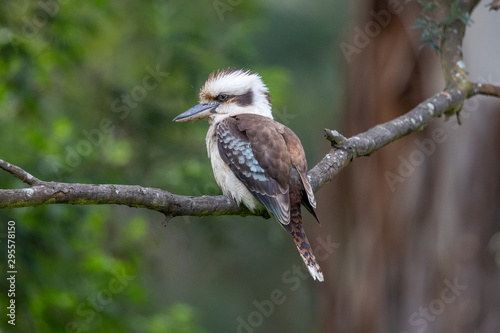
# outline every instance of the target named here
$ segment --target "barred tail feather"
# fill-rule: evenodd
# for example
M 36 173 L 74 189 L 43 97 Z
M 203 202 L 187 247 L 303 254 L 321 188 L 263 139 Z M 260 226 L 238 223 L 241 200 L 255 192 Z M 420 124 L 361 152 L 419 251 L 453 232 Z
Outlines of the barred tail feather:
M 301 220 L 300 203 L 297 205 L 292 205 L 291 214 L 291 221 L 288 225 L 284 225 L 285 228 L 290 234 L 293 238 L 297 248 L 302 258 L 312 277 L 316 280 L 320 281 L 324 281 L 322 271 L 313 253 L 305 232 L 302 227 Z

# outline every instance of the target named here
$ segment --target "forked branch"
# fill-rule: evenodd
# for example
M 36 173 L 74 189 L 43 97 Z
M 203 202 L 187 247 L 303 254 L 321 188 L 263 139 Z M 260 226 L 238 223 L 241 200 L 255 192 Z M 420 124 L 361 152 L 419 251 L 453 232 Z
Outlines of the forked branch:
M 357 157 L 369 155 L 395 140 L 414 132 L 421 130 L 437 117 L 454 115 L 459 112 L 465 100 L 477 95 L 500 97 L 500 87 L 489 83 L 475 83 L 468 79 L 462 55 L 462 42 L 466 27 L 462 21 L 456 20 L 445 27 L 441 47 L 442 68 L 446 83 L 445 89 L 424 101 L 405 114 L 386 123 L 377 125 L 365 132 L 352 137 L 346 138 L 336 131 L 326 130 L 327 139 L 331 142 L 332 148 L 320 162 L 309 171 L 308 176 L 315 192 L 331 181 L 335 175 Z M 106 204 L 116 204 L 155 210 L 165 214 L 168 218 L 178 216 L 242 215 L 254 215 L 244 207 L 239 207 L 230 199 L 224 196 L 205 196 L 197 197 L 176 195 L 161 189 L 127 185 L 96 185 L 41 181 L 21 168 L 0 159 L 0 167 L 31 187 L 20 189 L 0 189 L 0 208 L 26 207 L 50 204 L 76 204 L 83 205 Z M 463 9 L 470 13 L 478 1 L 462 1 Z M 268 217 L 267 213 L 263 211 L 257 215 Z M 497 5 L 495 0 L 490 7 Z

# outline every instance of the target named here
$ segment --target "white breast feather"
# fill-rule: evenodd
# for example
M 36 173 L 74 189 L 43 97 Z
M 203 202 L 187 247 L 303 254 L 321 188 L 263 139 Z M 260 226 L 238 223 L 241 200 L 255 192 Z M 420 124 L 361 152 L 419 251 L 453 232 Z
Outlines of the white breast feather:
M 214 176 L 217 183 L 222 190 L 224 195 L 233 198 L 238 204 L 242 203 L 251 211 L 256 211 L 260 204 L 241 181 L 235 176 L 228 165 L 224 162 L 220 156 L 218 148 L 217 141 L 215 134 L 215 124 L 209 127 L 206 139 L 208 155 L 211 161 Z

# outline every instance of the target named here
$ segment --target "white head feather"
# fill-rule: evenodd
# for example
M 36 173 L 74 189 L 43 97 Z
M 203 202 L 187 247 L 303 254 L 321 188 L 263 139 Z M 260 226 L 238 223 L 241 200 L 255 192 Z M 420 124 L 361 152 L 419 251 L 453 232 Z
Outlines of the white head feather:
M 201 104 L 209 104 L 220 103 L 213 114 L 209 116 L 209 123 L 215 123 L 227 117 L 239 114 L 248 113 L 258 114 L 272 119 L 271 105 L 269 91 L 259 75 L 248 70 L 242 70 L 224 69 L 210 74 L 208 79 L 200 91 L 199 98 Z M 221 102 L 217 99 L 222 95 L 228 96 L 226 101 Z

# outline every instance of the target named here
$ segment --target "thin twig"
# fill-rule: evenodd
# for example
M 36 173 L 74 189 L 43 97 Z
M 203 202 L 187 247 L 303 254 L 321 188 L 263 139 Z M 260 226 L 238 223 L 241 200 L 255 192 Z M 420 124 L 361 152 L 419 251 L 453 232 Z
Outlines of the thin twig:
M 495 84 L 483 83 L 473 83 L 472 85 L 472 89 L 475 93 L 476 94 L 486 95 L 491 96 L 500 97 L 500 86 L 494 85 Z
M 441 54 L 443 71 L 447 82 L 445 90 L 424 101 L 405 114 L 386 123 L 377 125 L 365 132 L 349 138 L 344 137 L 336 131 L 326 130 L 327 139 L 331 141 L 333 148 L 316 166 L 309 171 L 308 176 L 314 191 L 331 181 L 335 175 L 355 158 L 369 155 L 395 140 L 424 128 L 434 119 L 443 115 L 450 116 L 459 112 L 465 100 L 479 94 L 500 97 L 500 87 L 487 83 L 474 83 L 469 81 L 462 57 L 462 40 L 465 30 L 465 23 L 456 21 L 444 30 L 444 34 Z M 21 189 L 0 190 L 0 208 L 9 208 L 35 206 L 49 204 L 78 204 L 82 205 L 101 204 L 116 204 L 151 209 L 163 213 L 168 221 L 169 217 L 182 216 L 238 215 L 252 215 L 267 216 L 265 211 L 251 213 L 246 207 L 239 206 L 230 198 L 223 196 L 207 196 L 195 197 L 175 195 L 160 189 L 123 185 L 98 185 L 45 182 L 41 181 L 19 167 L 0 160 L 0 167 L 33 187 Z M 478 1 L 463 1 L 465 11 L 470 12 Z
M 491 10 L 495 10 L 496 11 L 500 9 L 500 0 L 495 0 L 485 6 L 490 8 L 489 9 L 491 12 Z
M 98 185 L 50 182 L 42 182 L 22 169 L 0 159 L 0 167 L 26 183 L 35 187 L 19 189 L 0 190 L 0 208 L 28 207 L 49 204 L 78 204 L 82 205 L 105 204 L 118 204 L 155 210 L 169 216 L 250 215 L 266 216 L 265 211 L 253 213 L 243 206 L 239 206 L 229 198 L 224 196 L 206 196 L 196 197 L 176 195 L 160 189 L 137 186 L 104 184 Z M 464 100 L 478 94 L 492 95 L 492 86 L 485 87 L 471 84 L 467 86 L 472 90 L 466 91 L 454 89 L 440 92 L 421 103 L 407 113 L 386 123 L 377 125 L 365 132 L 347 139 L 335 131 L 326 131 L 334 147 L 316 166 L 309 171 L 308 177 L 315 192 L 328 182 L 355 158 L 369 155 L 390 143 L 400 138 L 423 128 L 434 119 L 443 115 L 450 109 L 454 109 L 462 105 Z
M 0 160 L 0 168 L 10 173 L 25 183 L 31 186 L 34 186 L 42 184 L 43 182 L 21 168 L 15 165 L 9 163 L 1 159 Z

